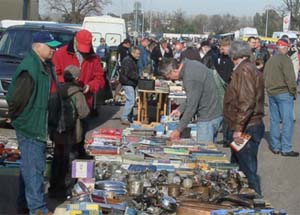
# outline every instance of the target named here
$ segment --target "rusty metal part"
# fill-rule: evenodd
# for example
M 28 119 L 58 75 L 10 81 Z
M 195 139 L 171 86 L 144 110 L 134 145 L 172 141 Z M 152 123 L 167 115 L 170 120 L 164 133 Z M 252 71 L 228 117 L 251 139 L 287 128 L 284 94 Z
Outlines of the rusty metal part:
M 181 193 L 181 189 L 180 191 L 181 187 L 178 185 L 169 185 L 168 188 L 168 195 L 172 197 L 177 198 Z

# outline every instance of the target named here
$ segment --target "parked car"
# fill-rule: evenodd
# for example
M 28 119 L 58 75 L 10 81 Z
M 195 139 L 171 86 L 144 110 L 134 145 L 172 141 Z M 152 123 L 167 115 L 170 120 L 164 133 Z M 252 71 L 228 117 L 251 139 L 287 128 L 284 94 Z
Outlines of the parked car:
M 10 83 L 13 75 L 17 67 L 24 57 L 29 53 L 31 49 L 32 39 L 32 35 L 36 32 L 43 31 L 47 31 L 51 33 L 55 39 L 60 42 L 64 45 L 68 43 L 73 37 L 76 31 L 75 29 L 63 28 L 59 26 L 35 25 L 22 25 L 18 26 L 13 26 L 6 29 L 3 33 L 0 40 L 0 118 L 8 118 L 8 106 L 5 97 Z

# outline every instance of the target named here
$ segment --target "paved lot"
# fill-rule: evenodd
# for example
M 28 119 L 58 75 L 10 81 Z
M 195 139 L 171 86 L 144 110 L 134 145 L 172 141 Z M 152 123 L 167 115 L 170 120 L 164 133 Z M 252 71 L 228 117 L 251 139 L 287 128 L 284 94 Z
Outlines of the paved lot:
M 269 129 L 268 122 L 268 114 L 266 110 L 267 115 L 265 118 L 266 130 L 266 134 L 260 146 L 258 159 L 259 161 L 259 174 L 261 177 L 262 190 L 266 200 L 270 201 L 273 206 L 286 209 L 289 215 L 300 215 L 300 158 L 286 158 L 279 155 L 273 155 L 268 148 L 268 133 Z M 120 124 L 119 117 L 122 108 L 118 106 L 101 106 L 99 109 L 99 116 L 92 121 L 91 128 L 102 127 L 124 128 Z M 299 149 L 299 127 L 298 125 L 300 121 L 298 113 L 296 116 L 294 142 L 294 149 L 298 151 Z M 14 135 L 13 130 L 0 129 L 0 135 Z M 60 202 L 49 200 L 50 209 L 54 209 Z M 229 150 L 221 147 L 219 149 L 229 154 Z M 297 114 L 298 112 L 298 105 L 296 105 Z

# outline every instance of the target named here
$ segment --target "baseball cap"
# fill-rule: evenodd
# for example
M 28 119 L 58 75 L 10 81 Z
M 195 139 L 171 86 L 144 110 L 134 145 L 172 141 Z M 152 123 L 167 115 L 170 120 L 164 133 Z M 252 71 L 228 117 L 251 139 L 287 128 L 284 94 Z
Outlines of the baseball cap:
M 276 43 L 277 46 L 285 47 L 289 47 L 289 42 L 285 39 L 279 39 Z
M 80 30 L 80 31 L 76 33 L 75 37 L 77 44 L 77 48 L 80 52 L 85 53 L 89 53 L 91 49 L 92 41 L 92 34 L 87 30 Z
M 61 45 L 62 43 L 58 41 L 57 42 L 54 38 L 49 32 L 45 31 L 39 31 L 41 32 L 37 32 L 32 35 L 32 43 L 43 43 L 47 45 L 52 48 L 55 48 Z

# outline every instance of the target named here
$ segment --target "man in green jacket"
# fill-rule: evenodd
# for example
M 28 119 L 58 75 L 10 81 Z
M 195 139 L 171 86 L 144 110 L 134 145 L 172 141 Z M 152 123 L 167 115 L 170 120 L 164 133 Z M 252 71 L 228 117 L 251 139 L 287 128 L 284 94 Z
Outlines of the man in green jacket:
M 53 36 L 49 32 L 43 31 L 32 34 L 32 51 L 24 59 L 18 67 L 13 77 L 12 82 L 9 88 L 7 96 L 7 100 L 9 108 L 9 113 L 12 120 L 12 124 L 16 131 L 17 138 L 21 155 L 21 161 L 20 168 L 25 187 L 25 196 L 30 215 L 37 214 L 53 214 L 48 211 L 44 197 L 43 173 L 45 168 L 45 157 L 48 128 L 48 101 L 51 77 L 53 73 L 52 66 L 49 62 L 54 52 L 53 48 L 57 47 L 60 43 L 54 40 Z
M 274 154 L 279 154 L 280 152 L 282 156 L 291 156 L 295 157 L 300 155 L 298 154 L 300 153 L 292 151 L 292 141 L 294 125 L 293 121 L 294 103 L 297 93 L 294 69 L 291 59 L 287 55 L 289 48 L 289 43 L 284 39 L 280 39 L 277 43 L 278 54 L 274 55 L 267 63 L 264 70 L 265 85 L 269 98 L 270 126 L 270 143 L 271 149 Z M 282 121 L 282 128 L 280 133 L 280 121 Z

